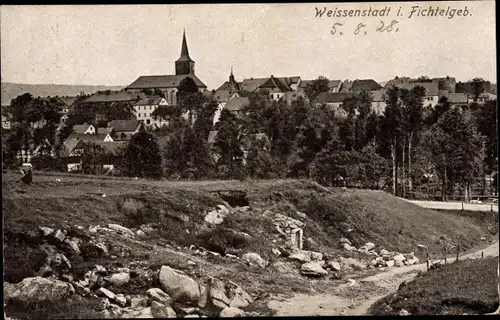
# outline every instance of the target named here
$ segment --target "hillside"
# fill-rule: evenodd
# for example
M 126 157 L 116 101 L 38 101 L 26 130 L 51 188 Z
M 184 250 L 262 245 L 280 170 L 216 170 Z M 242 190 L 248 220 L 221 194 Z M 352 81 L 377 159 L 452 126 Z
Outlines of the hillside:
M 83 279 L 85 273 L 95 265 L 100 265 L 109 270 L 125 269 L 148 274 L 144 279 L 140 277 L 124 286 L 107 288 L 131 297 L 144 294 L 147 289 L 158 285 L 158 272 L 162 266 L 168 266 L 184 272 L 201 284 L 211 277 L 237 283 L 254 298 L 254 303 L 247 307 L 246 312 L 258 311 L 260 315 L 273 313 L 266 307 L 266 296 L 299 292 L 330 292 L 347 278 L 376 270 L 366 267 L 374 252 L 349 251 L 340 246 L 341 237 L 348 238 L 356 248 L 373 241 L 377 251 L 384 249 L 396 252 L 414 252 L 421 260 L 425 254 L 417 245 L 426 245 L 431 255 L 438 256 L 444 245 L 459 244 L 463 251 L 478 245 L 482 236 L 491 240 L 499 222 L 491 219 L 481 220 L 424 209 L 380 191 L 328 189 L 310 181 L 294 180 L 280 180 L 251 182 L 229 181 L 149 181 L 140 179 L 114 178 L 103 179 L 87 176 L 35 173 L 34 183 L 28 186 L 15 181 L 20 177 L 15 173 L 8 172 L 2 178 L 2 209 L 4 220 L 5 279 L 10 283 L 16 283 L 27 277 L 37 276 L 44 260 L 44 254 L 41 250 L 40 227 L 65 230 L 67 237 L 78 238 L 81 253 L 76 255 L 67 247 L 61 247 L 71 264 L 71 279 Z M 313 280 L 300 274 L 301 263 L 288 259 L 291 250 L 275 227 L 273 217 L 276 213 L 304 222 L 304 249 L 316 252 L 322 262 L 353 259 L 364 266 L 353 269 L 342 264 L 341 270 Z M 19 318 L 23 310 L 32 310 L 49 306 L 7 304 L 7 311 Z M 114 223 L 128 228 L 137 236 L 126 239 L 104 227 Z M 217 225 L 207 223 L 207 213 L 214 211 L 219 204 L 227 214 Z M 246 263 L 246 253 L 255 253 L 267 262 L 265 267 Z M 96 254 L 92 248 L 95 241 L 105 244 L 109 252 L 104 255 Z M 88 300 L 84 314 L 96 309 L 94 300 Z M 81 301 L 70 302 L 81 306 Z
M 100 90 L 121 90 L 125 86 L 100 86 L 78 85 L 41 84 L 24 84 L 5 82 L 1 82 L 1 106 L 9 105 L 11 100 L 24 93 L 31 93 L 34 97 L 59 96 L 75 96 L 83 92 L 86 94 L 90 94 Z
M 479 260 L 465 260 L 443 266 L 441 268 L 424 273 L 400 288 L 397 292 L 382 299 L 373 305 L 370 311 L 372 315 L 397 315 L 404 309 L 412 315 L 442 315 L 483 314 L 495 311 L 498 307 L 498 296 L 496 283 L 497 273 L 497 258 L 489 257 Z

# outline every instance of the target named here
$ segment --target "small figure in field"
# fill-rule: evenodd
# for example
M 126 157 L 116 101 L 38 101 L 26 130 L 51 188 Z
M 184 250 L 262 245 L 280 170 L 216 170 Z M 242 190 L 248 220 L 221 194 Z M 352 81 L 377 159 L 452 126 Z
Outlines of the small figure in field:
M 24 169 L 22 168 L 20 169 L 22 176 L 20 180 L 18 181 L 21 181 L 27 184 L 29 184 L 31 183 L 33 179 L 32 172 L 32 166 L 30 165 L 29 164 L 28 168 Z

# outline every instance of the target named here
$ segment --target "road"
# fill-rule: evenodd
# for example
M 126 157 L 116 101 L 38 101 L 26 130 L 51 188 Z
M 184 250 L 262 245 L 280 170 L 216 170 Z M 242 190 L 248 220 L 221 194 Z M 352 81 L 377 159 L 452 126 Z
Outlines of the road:
M 416 265 L 393 268 L 375 275 L 358 280 L 353 286 L 346 284 L 336 288 L 337 294 L 324 294 L 318 295 L 298 294 L 290 299 L 282 300 L 278 299 L 270 301 L 268 306 L 277 311 L 275 316 L 325 316 L 348 315 L 365 315 L 372 304 L 388 294 L 397 291 L 400 284 L 404 281 L 412 279 L 419 271 L 426 272 L 426 263 L 422 263 Z M 471 258 L 481 258 L 481 252 L 486 256 L 499 256 L 499 241 L 481 250 L 459 257 L 459 260 Z M 364 287 L 369 288 L 371 283 L 379 287 L 383 294 L 378 293 L 372 294 L 368 293 L 362 294 Z M 358 299 L 350 299 L 344 294 L 346 290 L 351 290 L 358 291 Z
M 435 201 L 415 200 L 411 200 L 400 198 L 401 199 L 412 203 L 425 208 L 441 210 L 456 210 L 479 211 L 489 211 L 498 212 L 498 204 L 480 204 L 457 202 L 449 202 Z

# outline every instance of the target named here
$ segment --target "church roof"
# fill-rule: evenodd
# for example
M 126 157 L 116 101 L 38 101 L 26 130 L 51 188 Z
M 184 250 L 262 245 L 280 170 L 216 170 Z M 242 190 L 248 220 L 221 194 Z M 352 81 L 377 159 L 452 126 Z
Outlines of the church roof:
M 245 91 L 252 92 L 256 90 L 258 88 L 263 84 L 268 81 L 269 78 L 258 78 L 254 79 L 253 78 L 249 79 L 245 79 L 238 85 L 240 85 L 240 89 Z
M 145 76 L 141 76 L 132 83 L 125 89 L 141 89 L 164 88 L 177 88 L 181 82 L 183 80 L 187 77 L 191 77 L 199 88 L 206 88 L 206 86 L 196 75 L 192 74 L 187 74 L 183 75 L 161 75 Z
M 85 103 L 89 103 L 110 102 L 136 101 L 146 96 L 144 93 L 133 93 L 122 91 L 98 91 L 89 97 L 82 102 Z
M 181 50 L 181 53 L 180 58 L 176 61 L 194 61 L 190 58 L 189 53 L 186 38 L 185 32 L 184 30 L 183 35 Z

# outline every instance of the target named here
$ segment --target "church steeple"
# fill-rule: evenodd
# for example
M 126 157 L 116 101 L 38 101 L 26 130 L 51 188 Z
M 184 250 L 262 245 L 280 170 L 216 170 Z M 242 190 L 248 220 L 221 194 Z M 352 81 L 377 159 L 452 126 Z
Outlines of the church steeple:
M 194 68 L 194 61 L 190 58 L 186 39 L 185 31 L 184 29 L 181 49 L 181 53 L 180 57 L 175 63 L 176 75 L 193 74 L 195 73 Z
M 233 72 L 233 68 L 231 65 L 231 71 L 229 79 L 229 82 L 234 83 L 235 81 L 235 80 Z

